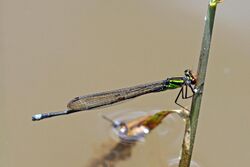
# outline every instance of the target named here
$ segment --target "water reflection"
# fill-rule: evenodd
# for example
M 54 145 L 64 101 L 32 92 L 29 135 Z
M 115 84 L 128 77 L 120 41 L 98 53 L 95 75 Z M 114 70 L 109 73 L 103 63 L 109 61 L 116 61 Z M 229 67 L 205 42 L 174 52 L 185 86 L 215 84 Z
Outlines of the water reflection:
M 134 142 L 142 140 L 148 134 L 162 123 L 162 120 L 170 114 L 173 113 L 177 113 L 182 119 L 186 119 L 188 117 L 188 113 L 186 110 L 183 109 L 179 110 L 165 110 L 159 111 L 153 114 L 144 115 L 134 119 L 126 121 L 121 119 L 117 120 L 119 119 L 113 120 L 106 116 L 102 117 L 112 123 L 113 129 L 116 134 L 122 141 L 127 142 Z
M 110 151 L 107 153 L 97 158 L 92 159 L 88 167 L 115 167 L 118 162 L 126 160 L 131 157 L 132 153 L 132 150 L 136 144 L 135 142 L 133 143 L 128 143 L 120 142 L 115 145 L 116 146 L 112 146 L 113 144 L 113 142 L 107 142 L 104 147 L 109 147 Z M 102 149 L 106 149 L 108 148 L 104 148 Z
M 157 112 L 153 114 L 147 114 L 141 113 L 141 116 L 134 117 L 130 115 L 130 119 L 128 120 L 124 118 L 118 118 L 114 120 L 106 116 L 103 116 L 104 119 L 112 123 L 112 129 L 115 135 L 120 141 L 115 145 L 111 142 L 104 143 L 101 150 L 111 150 L 102 154 L 98 157 L 91 160 L 89 167 L 115 167 L 118 162 L 125 160 L 132 156 L 132 150 L 135 146 L 138 141 L 144 141 L 145 136 L 149 134 L 150 132 L 161 124 L 163 119 L 172 113 L 176 113 L 184 119 L 189 115 L 185 110 L 163 110 Z

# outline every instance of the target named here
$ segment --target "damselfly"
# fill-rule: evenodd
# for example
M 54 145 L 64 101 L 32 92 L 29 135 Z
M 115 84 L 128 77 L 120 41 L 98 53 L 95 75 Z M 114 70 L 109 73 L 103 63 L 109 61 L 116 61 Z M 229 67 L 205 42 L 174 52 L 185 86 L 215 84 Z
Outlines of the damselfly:
M 137 97 L 142 95 L 151 93 L 164 91 L 166 90 L 180 88 L 180 90 L 175 100 L 175 103 L 183 108 L 185 108 L 181 104 L 177 103 L 180 96 L 185 99 L 192 97 L 195 92 L 194 87 L 196 83 L 196 77 L 192 74 L 191 70 L 185 70 L 184 76 L 178 77 L 174 77 L 168 78 L 164 80 L 146 84 L 139 85 L 132 87 L 125 88 L 116 90 L 98 93 L 82 96 L 77 97 L 73 99 L 69 102 L 67 106 L 67 110 L 59 112 L 53 112 L 41 114 L 33 115 L 32 120 L 34 121 L 56 116 L 69 114 L 82 111 L 93 109 L 109 105 L 129 99 Z M 188 96 L 188 87 L 192 90 L 192 95 Z

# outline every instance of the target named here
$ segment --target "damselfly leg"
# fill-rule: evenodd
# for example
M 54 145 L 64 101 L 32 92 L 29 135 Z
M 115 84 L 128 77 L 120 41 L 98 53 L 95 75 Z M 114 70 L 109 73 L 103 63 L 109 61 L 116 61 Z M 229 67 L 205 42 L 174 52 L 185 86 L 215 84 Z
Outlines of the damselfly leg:
M 179 103 L 178 102 L 180 96 L 180 94 L 182 99 L 187 99 L 193 97 L 193 96 L 195 93 L 194 88 L 190 85 L 183 85 L 180 90 L 175 100 L 175 104 L 176 104 L 184 109 L 189 111 L 188 109 Z M 188 87 L 191 89 L 192 93 L 193 94 L 188 96 Z

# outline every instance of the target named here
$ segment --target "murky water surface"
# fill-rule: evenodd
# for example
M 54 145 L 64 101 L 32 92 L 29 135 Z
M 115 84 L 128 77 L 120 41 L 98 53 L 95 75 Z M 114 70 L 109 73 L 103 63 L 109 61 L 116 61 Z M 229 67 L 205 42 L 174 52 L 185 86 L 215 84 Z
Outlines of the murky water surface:
M 70 167 L 92 167 L 96 166 L 119 167 L 136 167 L 177 166 L 182 140 L 184 122 L 177 116 L 172 116 L 164 119 L 163 123 L 147 135 L 144 140 L 136 143 L 124 145 L 114 135 L 111 124 L 102 118 L 103 113 L 117 118 L 134 116 L 135 113 L 145 114 L 154 110 L 179 108 L 173 103 L 177 94 L 177 90 L 148 95 L 110 107 L 36 122 L 31 122 L 31 116 L 38 113 L 64 110 L 68 101 L 76 96 L 135 85 L 163 79 L 167 77 L 182 75 L 186 68 L 196 69 L 198 60 L 207 2 L 185 1 L 100 1 L 96 0 L 68 1 L 32 1 L 28 0 L 20 1 L 11 1 L 3 0 L 1 4 L 0 27 L 1 83 L 0 107 L 1 111 L 0 124 L 1 133 L 0 138 L 0 167 Z M 250 72 L 249 68 L 250 18 L 249 1 L 244 0 L 240 2 L 226 1 L 218 6 L 208 69 L 193 159 L 193 167 L 223 167 L 248 166 L 248 160 L 250 156 L 249 145 L 250 138 L 249 127 L 250 115 L 248 103 L 250 98 L 249 93 Z M 184 101 L 184 105 L 189 105 L 189 101 Z

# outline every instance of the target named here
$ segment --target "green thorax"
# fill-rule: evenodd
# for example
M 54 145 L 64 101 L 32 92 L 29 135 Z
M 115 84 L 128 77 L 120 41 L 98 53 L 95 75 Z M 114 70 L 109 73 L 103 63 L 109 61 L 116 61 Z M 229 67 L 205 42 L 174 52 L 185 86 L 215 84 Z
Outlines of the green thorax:
M 179 77 L 175 78 L 171 78 L 167 79 L 167 81 L 166 88 L 169 89 L 174 89 L 182 87 L 182 86 L 185 82 L 183 78 Z

